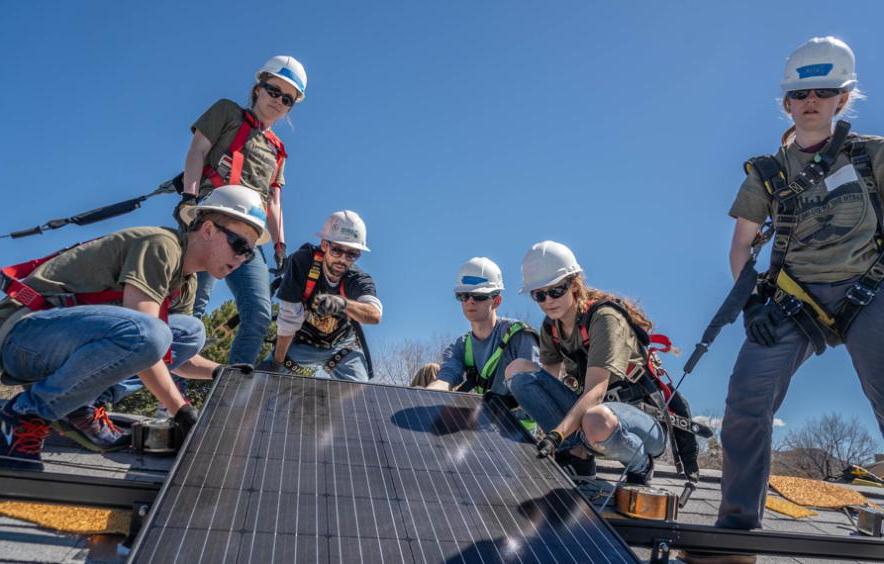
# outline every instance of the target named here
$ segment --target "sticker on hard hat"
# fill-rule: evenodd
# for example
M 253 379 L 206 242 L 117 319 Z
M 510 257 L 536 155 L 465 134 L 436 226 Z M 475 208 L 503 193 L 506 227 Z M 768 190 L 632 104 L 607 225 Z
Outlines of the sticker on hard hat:
M 248 210 L 247 214 L 258 219 L 262 222 L 266 223 L 266 213 L 264 209 L 260 207 L 254 206 Z
M 815 77 L 827 76 L 833 70 L 833 64 L 829 63 L 820 63 L 822 64 L 807 65 L 796 69 L 800 79 Z
M 348 227 L 340 227 L 339 231 L 341 234 L 346 235 L 354 239 L 359 239 L 359 235 L 358 231 Z
M 288 67 L 283 67 L 276 73 L 287 78 L 293 81 L 298 88 L 302 91 L 305 89 L 299 77 L 294 74 Z
M 485 283 L 489 281 L 487 278 L 475 276 L 464 276 L 460 279 L 462 284 L 475 285 Z

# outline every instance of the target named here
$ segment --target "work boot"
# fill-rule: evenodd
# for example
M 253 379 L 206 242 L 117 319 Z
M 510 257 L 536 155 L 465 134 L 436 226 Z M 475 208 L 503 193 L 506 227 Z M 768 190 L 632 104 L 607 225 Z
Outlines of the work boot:
M 112 422 L 103 406 L 88 405 L 77 409 L 70 413 L 64 418 L 52 424 L 59 432 L 87 449 L 98 452 L 108 452 L 121 450 L 127 448 L 131 442 L 130 433 L 119 428 Z
M 629 471 L 626 473 L 625 482 L 628 484 L 648 486 L 653 476 L 654 468 L 654 461 L 653 457 L 649 456 L 647 458 L 648 462 L 644 469 L 640 471 Z
M 756 555 L 746 554 L 727 554 L 690 550 L 692 551 L 682 550 L 677 554 L 678 559 L 688 564 L 755 564 L 757 559 Z
M 569 476 L 575 483 L 593 481 L 596 477 L 596 464 L 594 456 L 590 453 L 583 457 L 574 454 L 569 450 L 557 451 L 554 456 L 555 460 L 559 465 Z
M 12 411 L 13 398 L 5 403 L 0 410 L 0 467 L 7 468 L 42 471 L 41 453 L 43 448 L 44 441 L 51 431 L 47 421 L 37 415 L 22 415 Z

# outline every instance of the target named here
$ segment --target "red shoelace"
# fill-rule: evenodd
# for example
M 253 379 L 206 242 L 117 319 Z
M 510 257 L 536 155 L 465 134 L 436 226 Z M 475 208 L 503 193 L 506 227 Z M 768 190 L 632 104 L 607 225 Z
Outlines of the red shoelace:
M 108 415 L 104 406 L 97 406 L 93 414 L 93 420 L 98 421 L 100 425 L 106 426 L 112 431 L 118 434 L 122 432 L 113 422 Z
M 18 451 L 24 454 L 37 455 L 41 453 L 44 441 L 50 433 L 50 428 L 44 420 L 37 418 L 26 418 L 22 417 L 15 429 L 14 440 L 12 446 L 13 451 Z

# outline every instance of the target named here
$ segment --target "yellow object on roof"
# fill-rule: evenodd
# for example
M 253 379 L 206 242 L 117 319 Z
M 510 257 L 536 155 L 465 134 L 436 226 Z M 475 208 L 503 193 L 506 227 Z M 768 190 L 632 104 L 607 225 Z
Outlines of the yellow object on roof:
M 798 519 L 819 515 L 814 511 L 805 508 L 783 498 L 768 495 L 765 504 L 766 508 L 776 512 L 782 514 Z
M 118 534 L 125 535 L 129 533 L 129 527 L 131 511 L 84 506 L 10 501 L 0 501 L 0 515 L 34 523 L 42 527 L 64 532 L 79 534 Z
M 836 509 L 851 505 L 865 505 L 869 501 L 860 493 L 846 487 L 818 480 L 785 476 L 770 475 L 769 482 L 772 488 L 785 498 L 799 505 L 815 507 Z

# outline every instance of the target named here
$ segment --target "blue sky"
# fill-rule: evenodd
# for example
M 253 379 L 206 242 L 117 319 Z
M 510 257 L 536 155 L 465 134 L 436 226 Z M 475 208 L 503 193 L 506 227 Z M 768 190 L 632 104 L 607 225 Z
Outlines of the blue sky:
M 369 330 L 369 340 L 378 347 L 401 339 L 460 334 L 467 328 L 451 292 L 456 266 L 473 255 L 488 255 L 502 266 L 508 287 L 502 311 L 540 317 L 528 298 L 518 295 L 520 260 L 532 243 L 551 238 L 572 246 L 593 285 L 635 297 L 686 354 L 667 363 L 676 374 L 731 283 L 726 260 L 732 222 L 725 214 L 741 181 L 744 158 L 773 150 L 788 122 L 777 111 L 778 87 L 786 55 L 810 36 L 832 34 L 844 38 L 857 52 L 859 80 L 870 99 L 859 105 L 854 130 L 884 133 L 884 38 L 870 22 L 882 21 L 884 5 L 876 2 L 725 3 L 559 2 L 325 2 L 168 2 L 13 3 L 5 7 L 0 62 L 5 133 L 0 140 L 4 201 L 0 214 L 3 233 L 148 192 L 182 168 L 192 121 L 220 96 L 245 102 L 255 69 L 273 54 L 293 54 L 305 64 L 309 77 L 307 99 L 291 113 L 293 126 L 276 126 L 289 154 L 283 202 L 289 248 L 310 240 L 330 211 L 355 209 L 366 219 L 371 249 L 360 264 L 376 278 L 385 307 L 384 323 Z M 843 348 L 811 360 L 799 373 L 780 414 L 787 430 L 830 409 L 854 415 L 877 437 L 873 417 Z M 167 224 L 175 199 L 164 195 L 132 214 L 86 228 L 73 226 L 39 237 L 0 241 L 2 264 L 40 256 L 66 245 L 127 226 Z M 727 329 L 684 387 L 697 413 L 722 413 L 729 372 L 743 335 L 740 326 Z M 216 304 L 229 295 L 216 291 Z

